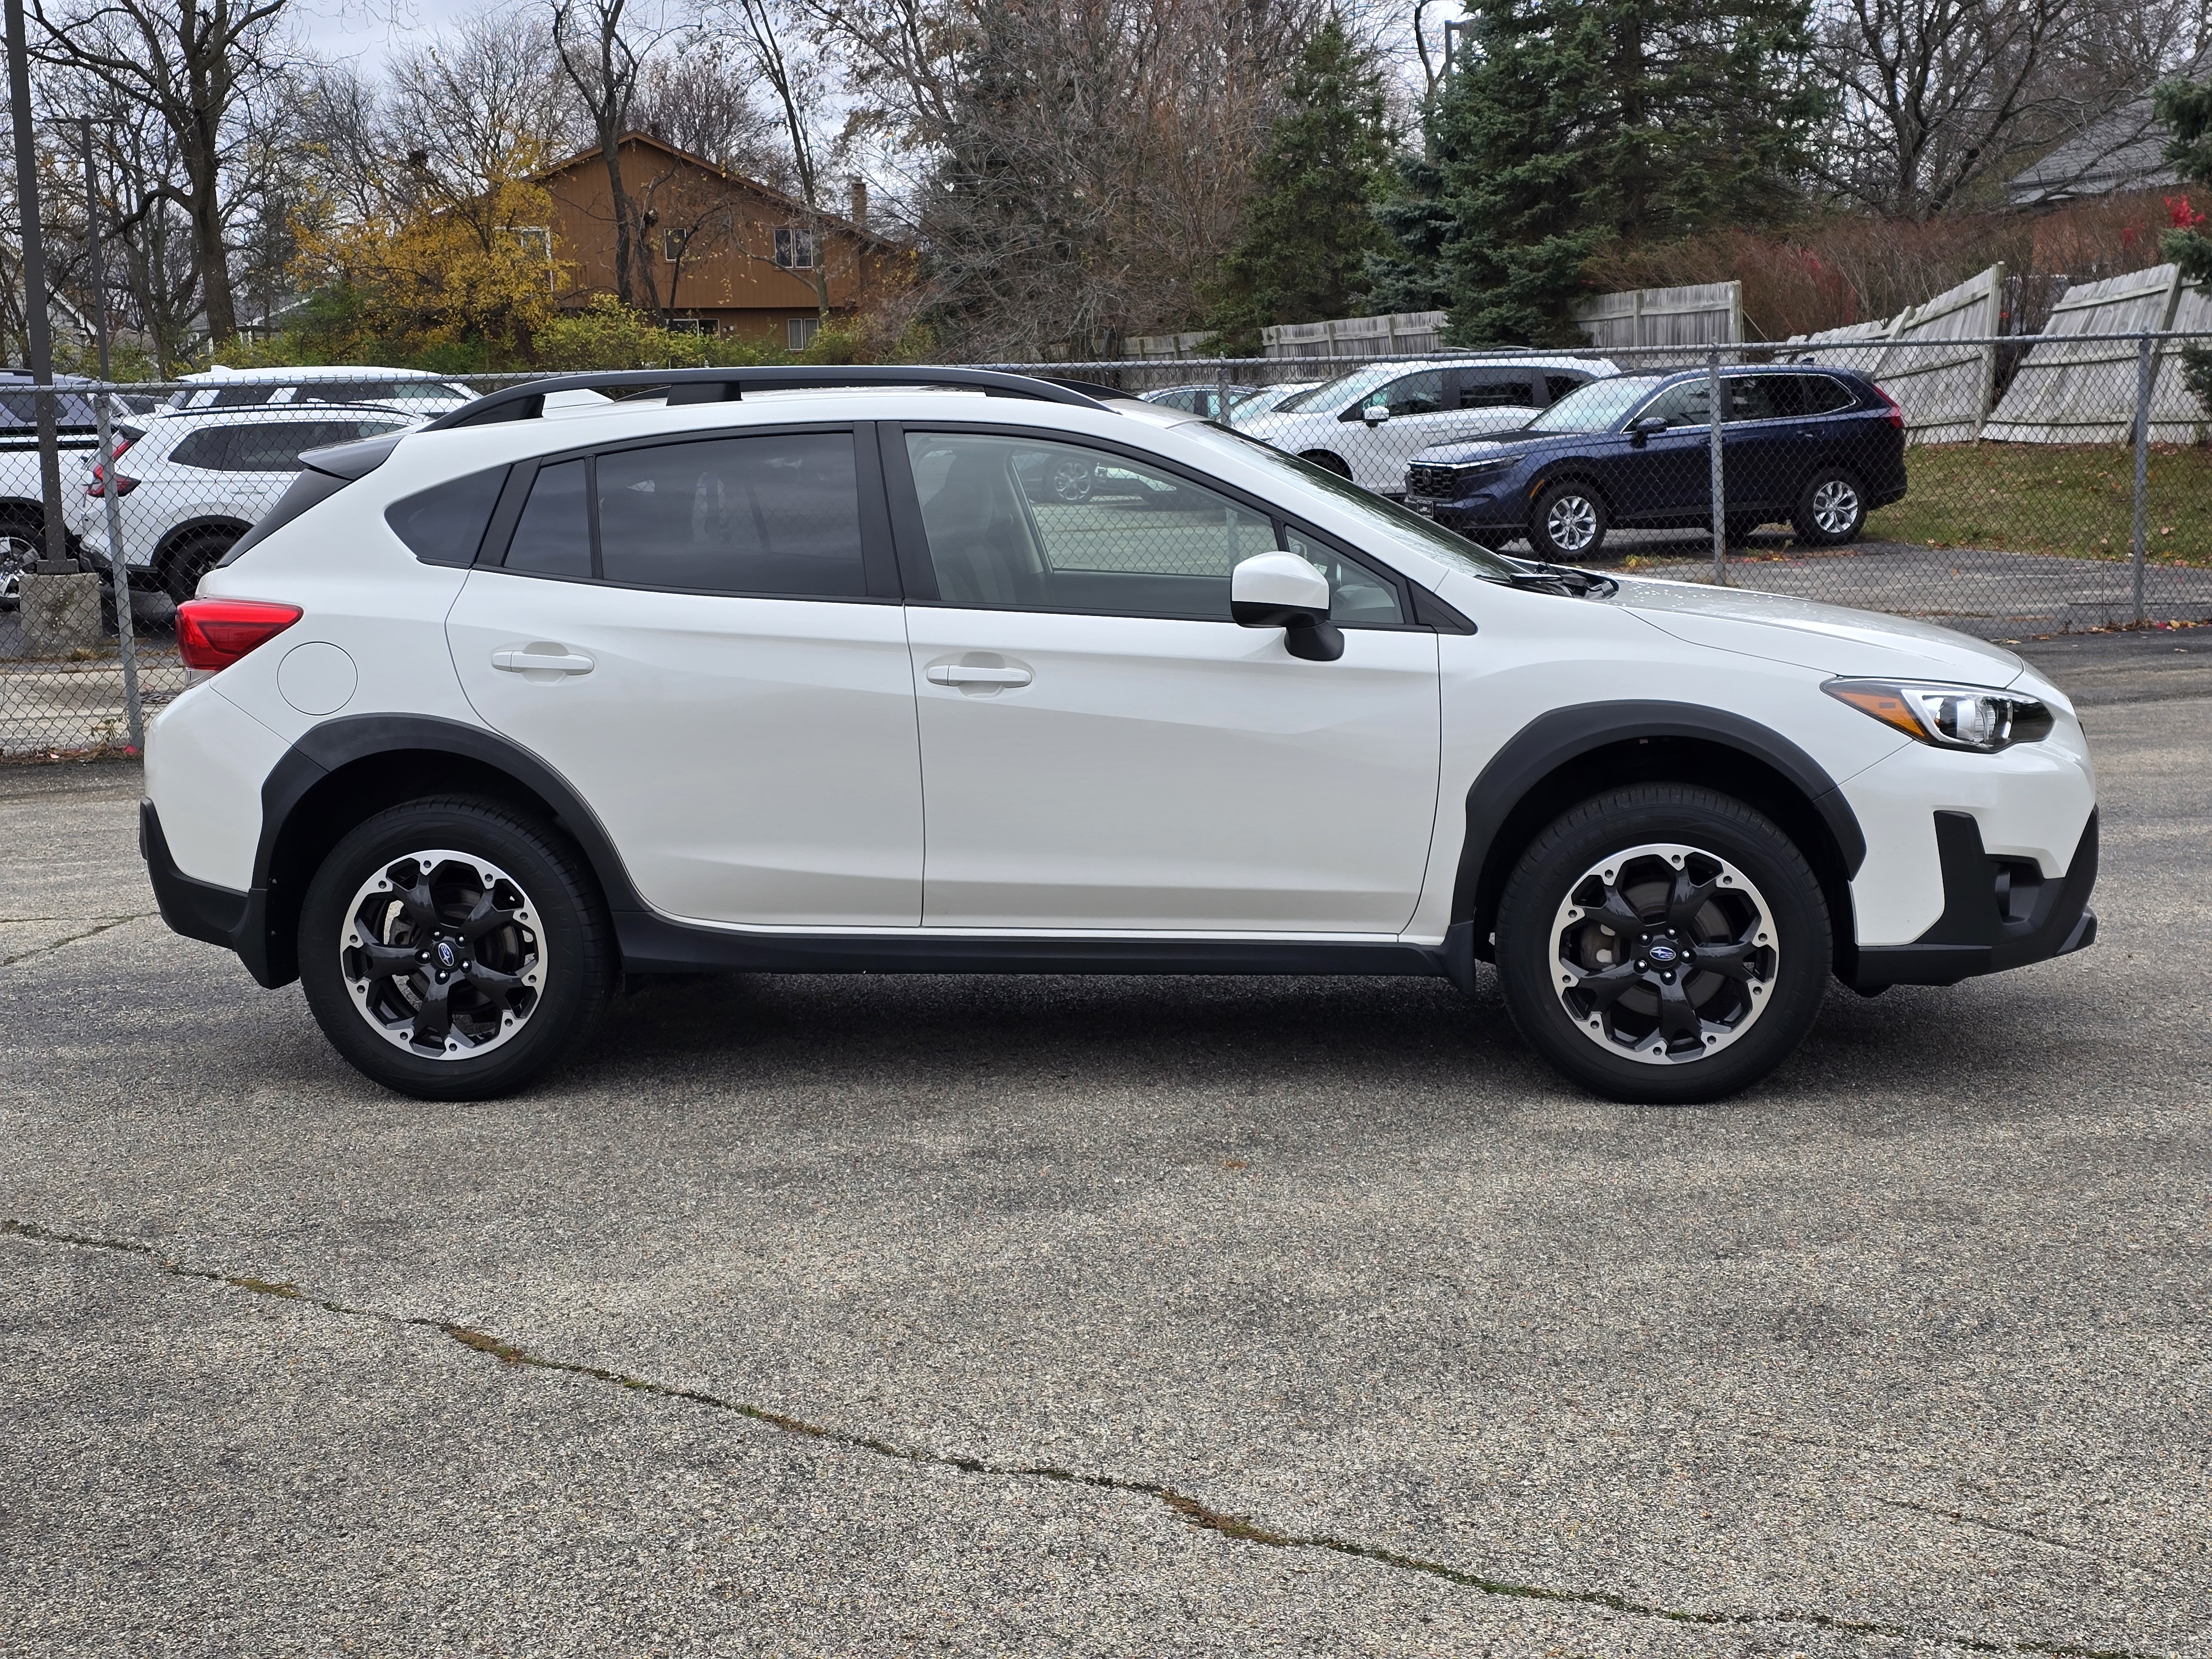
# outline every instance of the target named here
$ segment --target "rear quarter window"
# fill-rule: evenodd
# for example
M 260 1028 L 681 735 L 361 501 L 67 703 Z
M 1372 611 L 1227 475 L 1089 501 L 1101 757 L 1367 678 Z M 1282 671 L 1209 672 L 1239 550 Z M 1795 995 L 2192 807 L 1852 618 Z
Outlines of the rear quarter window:
M 385 510 L 387 525 L 423 563 L 466 567 L 474 562 L 509 472 L 503 466 L 453 479 L 395 501 Z

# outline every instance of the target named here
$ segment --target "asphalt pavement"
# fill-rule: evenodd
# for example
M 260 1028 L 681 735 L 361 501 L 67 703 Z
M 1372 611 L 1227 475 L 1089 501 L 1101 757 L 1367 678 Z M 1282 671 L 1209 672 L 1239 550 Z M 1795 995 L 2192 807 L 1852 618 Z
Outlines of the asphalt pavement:
M 0 1654 L 818 1654 L 2176 1655 L 2212 1652 L 2212 1112 L 2211 654 L 2121 635 L 2116 644 L 2022 647 L 2081 692 L 2105 790 L 2100 943 L 2087 954 L 1948 989 L 1832 995 L 1802 1054 L 1753 1094 L 1700 1109 L 1625 1109 L 1577 1094 L 1518 1043 L 1494 987 L 1395 981 L 740 977 L 652 985 L 623 999 L 580 1068 L 515 1100 L 455 1108 L 385 1096 L 335 1059 L 291 989 L 262 993 L 229 957 L 161 927 L 133 848 L 137 773 L 116 765 L 0 768 Z

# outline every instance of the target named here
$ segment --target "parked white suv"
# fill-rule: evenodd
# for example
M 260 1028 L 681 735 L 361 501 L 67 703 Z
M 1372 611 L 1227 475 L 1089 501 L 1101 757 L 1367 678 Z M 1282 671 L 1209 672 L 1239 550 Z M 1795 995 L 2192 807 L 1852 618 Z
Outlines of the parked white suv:
M 445 380 L 427 372 L 356 365 L 238 369 L 220 366 L 182 377 L 185 387 L 172 395 L 169 406 L 179 410 L 228 409 L 315 403 L 388 404 L 422 418 L 441 414 L 471 402 L 477 394 L 462 383 Z
M 105 494 L 112 474 L 126 569 L 134 587 L 161 589 L 179 602 L 191 596 L 201 577 L 276 503 L 301 470 L 301 451 L 394 434 L 421 420 L 381 406 L 354 408 L 316 404 L 248 407 L 168 413 L 119 428 L 118 452 L 104 465 L 97 464 L 70 495 L 67 513 L 86 561 L 104 574 L 112 562 Z
M 1526 1039 L 1583 1085 L 1628 1100 L 1710 1100 L 1762 1078 L 1804 1036 L 1832 973 L 1860 989 L 1949 982 L 2087 945 L 2097 842 L 2091 760 L 2068 700 L 2010 653 L 1933 626 L 1728 590 L 1604 576 L 1504 559 L 1311 465 L 1185 414 L 988 370 L 718 370 L 596 377 L 497 393 L 428 428 L 325 452 L 178 615 L 181 650 L 209 678 L 161 712 L 150 736 L 143 844 L 164 915 L 179 932 L 230 946 L 264 986 L 298 979 L 330 1040 L 371 1078 L 423 1097 L 472 1097 L 515 1087 L 583 1043 L 617 980 L 699 969 L 1436 975 L 1468 988 L 1490 961 Z M 1147 480 L 1148 495 L 1054 500 L 1042 483 L 1066 459 Z M 549 389 L 665 384 L 668 398 L 536 418 Z
M 1369 363 L 1248 416 L 1231 410 L 1235 428 L 1395 499 L 1404 495 L 1407 459 L 1417 450 L 1518 428 L 1560 397 L 1591 380 L 1617 374 L 1616 365 L 1604 359 L 1563 356 L 1492 359 L 1461 357 Z

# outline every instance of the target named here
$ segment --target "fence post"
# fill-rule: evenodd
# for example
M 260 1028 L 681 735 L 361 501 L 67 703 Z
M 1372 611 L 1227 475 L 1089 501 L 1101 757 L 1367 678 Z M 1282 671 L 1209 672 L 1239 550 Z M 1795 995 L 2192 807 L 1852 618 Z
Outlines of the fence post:
M 1216 423 L 1224 428 L 1229 427 L 1229 374 L 1225 356 L 1225 343 L 1217 338 L 1217 398 L 1214 419 Z
M 1725 510 L 1722 433 L 1723 414 L 1720 346 L 1717 343 L 1709 347 L 1708 358 L 1710 493 L 1711 505 L 1711 520 L 1714 580 L 1717 585 L 1727 585 Z
M 2133 621 L 2140 625 L 2147 620 L 2146 586 L 2148 435 L 2154 362 L 2153 337 L 2148 331 L 2140 338 L 2134 429 L 2133 519 L 2131 548 Z
M 104 387 L 95 398 L 100 451 L 98 465 L 104 483 L 103 502 L 125 708 L 126 746 L 143 757 L 143 708 L 138 678 L 131 586 L 121 531 L 111 413 L 112 398 L 105 388 L 112 375 L 106 289 L 92 123 L 87 117 L 81 124 L 87 203 L 87 249 L 92 282 L 98 373 Z

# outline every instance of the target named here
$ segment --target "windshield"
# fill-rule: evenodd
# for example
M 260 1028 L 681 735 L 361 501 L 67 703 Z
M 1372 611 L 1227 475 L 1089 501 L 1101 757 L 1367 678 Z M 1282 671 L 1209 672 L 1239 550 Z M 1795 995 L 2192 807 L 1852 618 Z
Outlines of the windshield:
M 1403 374 L 1416 371 L 1418 366 L 1395 362 L 1348 374 L 1285 399 L 1277 407 L 1279 413 L 1308 409 L 1332 409 L 1351 402 Z
M 1176 428 L 1177 433 L 1272 471 L 1285 478 L 1321 490 L 1361 517 L 1364 530 L 1380 539 L 1488 581 L 1510 583 L 1516 568 L 1488 550 L 1441 526 L 1418 514 L 1370 492 L 1337 474 L 1294 457 L 1253 438 L 1216 426 L 1194 424 Z
M 1619 376 L 1589 381 L 1559 399 L 1528 422 L 1526 430 L 1546 432 L 1595 432 L 1609 429 L 1660 383 L 1657 376 Z

